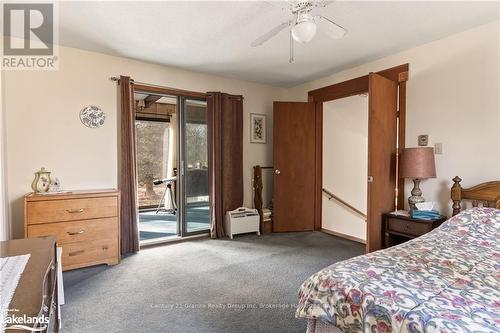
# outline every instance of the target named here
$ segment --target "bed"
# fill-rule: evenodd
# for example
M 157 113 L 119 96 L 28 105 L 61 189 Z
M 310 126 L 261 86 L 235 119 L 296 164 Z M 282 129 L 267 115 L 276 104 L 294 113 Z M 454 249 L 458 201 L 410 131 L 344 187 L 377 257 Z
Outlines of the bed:
M 397 246 L 367 254 L 334 264 L 314 274 L 303 283 L 299 291 L 299 300 L 296 316 L 308 320 L 308 333 L 357 332 L 500 332 L 500 182 L 487 182 L 469 189 L 461 189 L 460 178 L 456 177 L 452 189 L 453 210 L 454 216 L 430 233 Z M 473 200 L 473 208 L 460 212 L 464 199 Z

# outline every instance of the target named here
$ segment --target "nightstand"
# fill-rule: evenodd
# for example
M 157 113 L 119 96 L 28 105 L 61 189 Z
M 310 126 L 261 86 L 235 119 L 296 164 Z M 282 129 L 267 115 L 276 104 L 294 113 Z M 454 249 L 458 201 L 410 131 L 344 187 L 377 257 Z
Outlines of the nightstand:
M 383 217 L 384 224 L 383 228 L 385 236 L 384 238 L 385 248 L 399 244 L 408 240 L 421 236 L 437 227 L 448 219 L 444 216 L 435 220 L 428 220 L 414 219 L 408 216 L 400 215 L 395 215 L 391 213 L 386 213 Z

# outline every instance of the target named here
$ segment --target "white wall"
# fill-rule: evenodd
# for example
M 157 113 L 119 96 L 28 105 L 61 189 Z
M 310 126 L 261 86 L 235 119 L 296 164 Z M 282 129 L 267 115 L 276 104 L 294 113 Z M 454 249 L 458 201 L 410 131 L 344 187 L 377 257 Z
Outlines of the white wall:
M 4 145 L 5 141 L 4 122 L 4 112 L 3 83 L 4 76 L 2 70 L 0 70 L 0 241 L 6 240 L 10 238 L 10 225 L 8 222 L 8 216 L 6 207 L 5 176 L 5 170 L 4 166 L 5 160 Z
M 251 166 L 257 164 L 272 165 L 272 100 L 307 100 L 307 91 L 408 62 L 410 67 L 407 97 L 407 146 L 416 146 L 417 134 L 429 134 L 431 143 L 440 142 L 444 143 L 444 154 L 436 156 L 438 179 L 426 180 L 421 184 L 425 198 L 439 202 L 445 212 L 449 206 L 449 189 L 453 175 L 461 175 L 464 186 L 500 178 L 500 50 L 500 23 L 494 22 L 332 75 L 289 89 L 284 89 L 197 73 L 111 56 L 64 47 L 60 48 L 60 70 L 52 72 L 12 71 L 4 73 L 5 145 L 7 178 L 6 186 L 14 237 L 22 237 L 23 221 L 23 195 L 29 191 L 34 172 L 43 165 L 60 178 L 67 189 L 117 187 L 117 85 L 107 79 L 111 76 L 128 75 L 139 81 L 198 91 L 220 91 L 244 95 L 244 176 L 245 204 L 251 206 L 252 199 L 251 178 Z M 79 123 L 78 113 L 82 106 L 95 103 L 106 111 L 108 118 L 104 127 L 96 130 L 87 129 Z M 249 112 L 268 114 L 268 145 L 249 144 Z
M 272 165 L 272 102 L 285 97 L 285 89 L 197 73 L 143 62 L 60 46 L 60 65 L 58 71 L 10 71 L 5 73 L 6 146 L 8 198 L 11 210 L 14 237 L 23 237 L 23 195 L 28 192 L 35 172 L 42 166 L 53 172 L 62 182 L 65 189 L 85 189 L 117 187 L 117 148 L 118 144 L 117 129 L 117 83 L 109 80 L 110 76 L 129 75 L 137 81 L 195 91 L 219 91 L 244 95 L 244 203 L 250 207 L 253 203 L 251 183 L 252 165 Z M 249 144 L 249 116 L 250 112 L 268 114 L 268 144 Z M 82 107 L 91 104 L 99 106 L 108 114 L 105 125 L 98 129 L 88 129 L 79 122 L 78 114 Z
M 323 103 L 323 187 L 366 214 L 367 198 L 368 138 L 368 98 L 364 96 L 353 96 L 345 98 Z M 366 241 L 366 224 L 365 219 L 353 213 L 348 209 L 334 200 L 329 200 L 324 194 L 322 209 L 322 228 L 328 230 L 357 238 Z
M 470 186 L 486 181 L 500 179 L 500 22 L 497 21 L 417 47 L 320 79 L 289 89 L 289 100 L 307 100 L 307 91 L 405 63 L 410 63 L 410 76 L 407 86 L 407 147 L 416 146 L 418 134 L 428 134 L 432 146 L 436 142 L 442 142 L 444 153 L 436 156 L 437 179 L 424 180 L 421 185 L 424 197 L 428 200 L 438 202 L 442 213 L 451 213 L 449 195 L 453 177 L 457 175 L 463 178 L 463 186 Z M 406 195 L 411 189 L 411 184 L 407 182 Z

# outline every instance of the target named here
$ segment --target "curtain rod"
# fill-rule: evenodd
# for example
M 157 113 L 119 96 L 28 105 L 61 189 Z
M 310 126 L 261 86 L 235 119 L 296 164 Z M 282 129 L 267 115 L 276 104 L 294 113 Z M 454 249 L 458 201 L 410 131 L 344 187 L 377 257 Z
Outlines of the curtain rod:
M 169 89 L 174 89 L 176 88 L 167 87 L 165 86 L 148 83 L 137 81 L 133 79 L 130 79 L 130 81 L 136 84 L 137 84 L 154 87 Z M 120 81 L 120 77 L 113 76 L 109 78 L 112 81 L 118 82 Z M 179 90 L 181 90 L 180 88 Z
M 133 80 L 134 79 L 130 79 L 131 83 L 138 85 L 142 85 L 142 86 L 161 89 L 167 91 L 162 93 L 167 94 L 169 94 L 177 96 L 185 96 L 195 98 L 205 98 L 207 94 L 205 93 L 198 92 L 180 89 L 164 86 L 147 83 L 142 82 Z M 119 85 L 120 78 L 115 76 L 108 78 L 112 81 L 118 82 Z
M 150 86 L 153 87 L 163 88 L 170 89 L 174 89 L 169 87 L 158 85 L 137 81 L 133 79 L 130 79 L 130 81 L 137 84 Z M 119 84 L 120 78 L 120 77 L 113 76 L 109 78 L 112 81 L 118 82 Z
M 139 84 L 151 86 L 156 87 L 165 88 L 169 88 L 167 87 L 166 87 L 158 85 L 136 81 L 134 79 L 130 79 L 131 82 Z M 119 84 L 120 78 L 120 77 L 115 76 L 111 76 L 109 79 L 112 81 L 118 82 Z

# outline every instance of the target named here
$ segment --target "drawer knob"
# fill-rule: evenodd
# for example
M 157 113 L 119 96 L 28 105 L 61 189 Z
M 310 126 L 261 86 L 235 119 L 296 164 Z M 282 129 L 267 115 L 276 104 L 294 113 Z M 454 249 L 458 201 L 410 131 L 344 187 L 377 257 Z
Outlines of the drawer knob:
M 102 246 L 102 250 L 104 251 L 108 250 L 108 246 L 107 245 L 103 245 L 105 246 Z
M 80 213 L 84 212 L 84 208 L 80 208 L 78 209 L 67 209 L 66 211 L 69 213 Z
M 67 232 L 68 235 L 77 235 L 82 234 L 86 231 L 82 230 L 77 231 L 79 232 Z
M 70 252 L 69 255 L 70 256 L 74 256 L 84 253 L 84 250 L 77 250 L 79 251 Z

